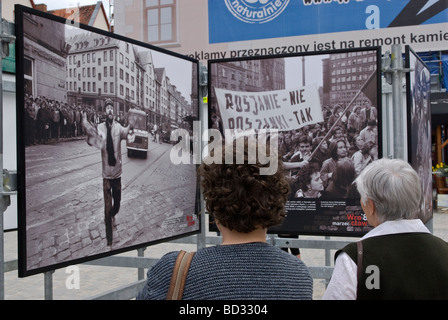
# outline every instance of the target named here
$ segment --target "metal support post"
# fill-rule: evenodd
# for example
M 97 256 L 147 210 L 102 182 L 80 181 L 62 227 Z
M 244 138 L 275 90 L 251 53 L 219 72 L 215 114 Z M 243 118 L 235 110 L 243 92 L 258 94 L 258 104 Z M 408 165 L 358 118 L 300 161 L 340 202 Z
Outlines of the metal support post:
M 4 286 L 5 280 L 4 275 L 5 271 L 4 250 L 4 230 L 3 232 L 4 227 L 3 218 L 3 209 L 0 213 L 0 300 L 4 300 L 5 298 L 5 290 Z M 3 208 L 3 199 L 3 195 L 2 194 L 0 201 L 0 207 Z M 0 187 L 1 188 L 0 192 L 2 193 L 3 189 L 3 186 Z M 2 166 L 1 162 L 0 166 Z M 0 157 L 1 158 L 1 154 Z
M 194 139 L 195 141 L 199 141 L 199 145 L 197 149 L 193 149 L 200 153 L 194 156 L 196 161 L 200 162 L 202 158 L 202 136 L 204 129 L 208 127 L 208 122 L 205 116 L 208 112 L 204 112 L 208 105 L 207 95 L 208 97 L 208 73 L 207 68 L 200 63 L 199 66 L 199 92 L 198 96 L 199 104 L 199 118 L 202 119 L 200 126 L 199 135 L 198 139 Z M 206 234 L 205 227 L 206 223 L 205 214 L 205 203 L 201 192 L 200 200 L 202 208 L 199 217 L 201 225 L 202 232 L 197 235 L 197 249 L 205 248 L 206 244 Z
M 44 273 L 44 299 L 47 300 L 53 300 L 53 276 L 54 270 L 52 270 Z
M 4 300 L 5 295 L 4 286 L 4 271 L 5 273 L 4 264 L 4 217 L 3 215 L 5 210 L 3 210 L 4 204 L 3 190 L 4 192 L 3 183 L 3 175 L 0 184 L 0 207 L 1 211 L 0 216 L 0 299 Z M 0 173 L 4 174 L 3 173 L 3 102 L 3 86 L 2 71 L 0 77 Z M 3 48 L 3 40 L 2 9 L 2 5 L 0 0 L 0 33 L 1 37 L 0 42 L 0 48 Z M 3 55 L 3 51 L 0 57 L 0 66 L 2 65 Z
M 145 278 L 144 270 L 146 270 L 143 268 L 138 268 L 138 280 L 141 280 Z M 137 253 L 138 257 L 144 257 L 144 253 L 146 249 L 146 247 L 142 248 L 137 249 Z
M 404 122 L 406 118 L 406 111 L 403 105 L 403 99 L 402 95 L 403 87 L 403 63 L 401 45 L 392 45 L 392 68 L 393 72 L 392 83 L 393 107 L 393 142 L 394 158 L 402 159 L 406 161 L 408 156 L 405 153 L 405 143 L 406 139 Z
M 383 61 L 382 68 L 386 78 L 386 81 L 391 83 L 392 87 L 392 121 L 388 121 L 387 124 L 388 139 L 390 140 L 389 132 L 393 135 L 392 140 L 393 144 L 392 146 L 393 154 L 387 154 L 391 158 L 395 158 L 407 161 L 407 146 L 406 121 L 407 117 L 406 112 L 406 107 L 403 103 L 403 94 L 404 76 L 406 72 L 412 71 L 412 69 L 403 68 L 402 48 L 401 45 L 392 45 L 392 51 L 391 58 L 386 57 Z
M 4 255 L 4 212 L 10 203 L 9 194 L 4 192 L 4 182 L 3 155 L 3 82 L 2 71 L 0 74 L 0 172 L 2 176 L 0 180 L 0 250 L 0 300 L 4 300 L 5 295 L 4 286 L 4 274 L 5 270 Z M 9 48 L 8 46 L 10 42 L 14 41 L 15 37 L 11 35 L 4 34 L 3 29 L 2 8 L 2 4 L 0 0 L 0 48 L 1 52 L 0 59 L 0 67 L 2 64 L 3 58 L 9 55 Z
M 329 248 L 325 248 L 325 266 L 331 266 L 331 252 Z M 325 240 L 331 241 L 331 237 L 329 236 L 325 236 Z

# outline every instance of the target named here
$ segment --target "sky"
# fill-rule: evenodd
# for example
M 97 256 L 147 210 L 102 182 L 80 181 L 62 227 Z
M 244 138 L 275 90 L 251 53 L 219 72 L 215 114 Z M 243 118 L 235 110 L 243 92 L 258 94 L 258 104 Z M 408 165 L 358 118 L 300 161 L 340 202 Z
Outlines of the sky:
M 323 85 L 323 80 L 322 59 L 328 58 L 328 55 L 324 54 L 320 55 L 315 55 L 305 56 L 305 85 L 316 84 L 317 88 Z M 285 89 L 295 88 L 298 87 L 303 86 L 302 79 L 302 57 L 292 57 L 285 59 Z
M 89 5 L 96 4 L 98 0 L 34 0 L 34 4 L 39 4 L 43 3 L 47 4 L 47 8 L 48 10 L 52 10 L 72 7 Z M 105 10 L 107 15 L 109 15 L 109 0 L 102 0 L 103 4 Z
M 191 79 L 188 79 L 185 75 L 191 75 L 191 63 L 178 59 L 174 59 L 168 55 L 162 55 L 155 53 L 153 55 L 154 65 L 157 67 L 165 67 L 167 75 L 170 79 L 173 85 L 176 85 L 177 89 L 184 94 L 185 98 L 190 102 L 191 84 Z M 51 10 L 81 6 L 96 4 L 98 0 L 34 0 L 34 4 L 47 3 L 47 9 Z M 109 13 L 109 0 L 102 0 L 107 16 Z M 123 0 L 114 0 L 118 2 Z

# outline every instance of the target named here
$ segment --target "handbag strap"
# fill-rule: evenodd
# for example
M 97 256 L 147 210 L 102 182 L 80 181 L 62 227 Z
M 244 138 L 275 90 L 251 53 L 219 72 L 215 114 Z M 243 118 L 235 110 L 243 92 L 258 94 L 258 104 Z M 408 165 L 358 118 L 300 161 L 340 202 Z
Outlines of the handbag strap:
M 187 252 L 182 249 L 179 253 L 174 266 L 170 284 L 167 295 L 167 300 L 181 300 L 183 295 L 184 288 L 187 276 L 191 262 L 195 253 L 196 252 Z
M 358 241 L 357 244 L 357 298 L 359 295 L 360 283 L 363 270 L 363 248 L 362 241 Z

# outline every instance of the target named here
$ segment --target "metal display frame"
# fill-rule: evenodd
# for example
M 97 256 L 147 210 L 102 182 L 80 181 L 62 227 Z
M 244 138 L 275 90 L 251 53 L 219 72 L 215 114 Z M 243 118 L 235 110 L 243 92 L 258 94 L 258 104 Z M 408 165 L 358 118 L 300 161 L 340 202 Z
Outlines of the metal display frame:
M 320 172 L 323 188 L 313 195 L 305 195 L 300 173 L 304 169 L 285 169 L 286 175 L 290 179 L 291 193 L 286 205 L 286 220 L 280 225 L 268 229 L 268 233 L 286 235 L 300 235 L 361 237 L 371 229 L 364 217 L 357 192 L 327 192 L 333 187 L 347 182 L 350 186 L 357 174 L 353 165 L 353 177 L 350 170 L 345 169 L 349 181 L 332 181 L 330 174 L 336 175 L 336 156 L 329 154 L 313 158 L 324 142 L 329 146 L 326 153 L 331 153 L 331 140 L 340 142 L 341 138 L 336 138 L 335 130 L 342 130 L 345 134 L 344 145 L 349 149 L 348 131 L 345 126 L 343 118 L 349 118 L 348 114 L 360 108 L 370 106 L 376 120 L 382 116 L 382 100 L 378 98 L 381 91 L 381 47 L 356 48 L 298 53 L 208 60 L 209 78 L 209 121 L 214 122 L 212 128 L 221 131 L 241 130 L 241 133 L 273 128 L 279 131 L 278 144 L 284 163 L 293 166 L 302 162 L 302 152 L 298 146 L 301 138 L 308 138 L 310 147 L 309 161 L 307 168 L 315 168 Z M 372 140 L 378 159 L 384 155 L 382 145 L 382 121 L 376 121 L 375 131 L 378 136 Z M 306 127 L 312 132 L 316 126 L 320 137 L 311 139 L 311 134 L 299 132 Z M 347 88 L 332 89 L 341 81 L 347 77 Z M 356 131 L 362 132 L 369 128 L 367 119 Z M 302 79 L 291 76 L 302 71 Z M 301 90 L 301 101 L 293 95 Z M 286 137 L 290 134 L 291 144 L 286 143 Z M 279 101 L 272 104 L 268 101 L 273 96 L 272 100 Z M 312 93 L 316 89 L 316 98 Z M 309 114 L 305 117 L 305 108 Z M 325 117 L 329 112 L 332 117 Z
M 403 87 L 404 75 L 410 70 L 403 68 L 401 45 L 392 45 L 392 57 L 383 56 L 382 72 L 391 82 L 383 81 L 382 86 L 383 110 L 383 135 L 384 155 L 390 158 L 400 158 L 407 161 L 407 155 L 403 147 L 407 143 L 406 124 L 401 120 L 406 117 L 406 111 L 403 107 Z M 4 273 L 18 270 L 18 260 L 4 261 L 4 244 L 3 213 L 9 205 L 9 195 L 16 195 L 16 174 L 10 173 L 3 168 L 3 96 L 2 75 L 0 74 L 0 171 L 2 175 L 2 181 L 0 185 L 0 207 L 2 211 L 0 215 L 0 301 L 5 299 L 5 290 Z M 93 300 L 116 299 L 132 299 L 145 283 L 144 269 L 152 266 L 159 260 L 144 257 L 145 247 L 137 249 L 138 257 L 110 256 L 86 262 L 84 264 L 100 266 L 110 266 L 135 268 L 139 269 L 137 282 L 88 298 Z M 354 241 L 332 239 L 327 236 L 321 240 L 279 238 L 273 235 L 268 235 L 267 242 L 277 247 L 298 247 L 306 249 L 321 249 L 325 251 L 325 266 L 308 266 L 313 279 L 324 279 L 329 280 L 333 271 L 332 263 L 331 250 L 337 250 Z M 206 236 L 205 214 L 200 215 L 203 227 L 200 234 L 177 239 L 168 243 L 196 244 L 198 249 L 211 245 L 219 244 L 222 238 L 218 236 Z M 200 65 L 199 102 L 199 109 L 200 119 L 203 119 L 201 129 L 208 128 L 207 119 L 204 115 L 207 109 L 206 103 L 201 99 L 207 97 L 207 71 L 205 67 Z M 44 298 L 48 300 L 53 299 L 53 271 L 44 272 Z M 14 35 L 4 33 L 2 23 L 0 23 L 0 46 L 3 50 L 2 60 L 5 55 L 4 45 L 14 41 Z M 5 178 L 9 179 L 8 191 L 5 188 Z M 426 224 L 432 232 L 432 220 Z
M 143 162 L 132 157 L 121 158 L 120 148 L 122 140 L 150 140 L 150 134 L 128 119 L 129 124 L 124 122 L 131 108 L 142 109 L 147 116 L 139 121 L 147 126 L 153 126 L 158 141 L 174 127 L 188 131 L 187 115 L 196 120 L 199 106 L 193 97 L 197 94 L 199 61 L 171 51 L 116 34 L 20 5 L 15 5 L 16 33 L 16 85 L 18 193 L 19 277 L 24 277 L 178 238 L 200 233 L 198 192 L 195 163 L 177 167 L 173 161 L 162 160 L 171 155 L 169 147 L 164 147 Z M 44 175 L 47 182 L 33 179 L 34 166 L 29 164 L 34 149 L 26 147 L 34 142 L 27 141 L 27 135 L 36 133 L 39 147 L 49 143 L 51 123 L 56 124 L 53 138 L 59 141 L 60 121 L 63 117 L 72 124 L 69 136 L 86 136 L 86 141 L 75 147 L 77 152 L 86 146 L 98 155 L 95 159 L 88 157 L 90 151 L 82 152 L 88 159 L 76 172 L 70 169 Z M 104 102 L 112 101 L 115 119 L 109 137 L 113 136 L 114 150 L 117 166 L 104 166 L 102 161 L 106 148 L 106 123 L 99 117 L 95 120 L 92 115 L 104 112 Z M 41 100 L 35 128 L 27 123 L 26 110 L 30 105 L 29 97 Z M 68 157 L 57 158 L 44 159 L 42 164 L 48 168 L 64 164 Z M 128 217 L 121 227 L 114 227 L 114 217 L 119 211 Z M 56 235 L 70 233 L 70 229 L 84 238 L 70 236 L 60 241 Z M 51 122 L 50 118 L 52 101 L 60 108 Z M 33 72 L 32 83 L 26 76 L 29 64 Z M 162 161 L 167 164 L 166 173 L 159 166 Z M 104 204 L 96 200 L 104 194 Z M 71 208 L 66 205 L 74 201 L 78 203 Z M 86 222 L 96 226 L 87 233 L 90 228 Z M 39 114 L 43 115 L 44 122 L 39 122 Z M 122 237 L 116 237 L 123 227 Z M 156 97 L 151 106 L 150 96 Z M 84 85 L 90 80 L 93 87 Z M 86 208 L 79 204 L 85 200 Z M 174 97 L 168 99 L 168 91 Z M 51 36 L 45 36 L 52 30 Z

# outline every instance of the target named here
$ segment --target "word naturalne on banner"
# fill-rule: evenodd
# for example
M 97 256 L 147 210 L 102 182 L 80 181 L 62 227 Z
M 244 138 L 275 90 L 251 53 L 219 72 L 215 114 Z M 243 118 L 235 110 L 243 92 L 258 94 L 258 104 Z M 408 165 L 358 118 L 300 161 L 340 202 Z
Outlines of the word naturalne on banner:
M 252 129 L 276 129 L 279 131 L 288 131 L 323 121 L 323 115 L 318 90 L 316 85 L 310 85 L 291 89 L 259 92 L 244 92 L 215 88 L 215 94 L 222 121 L 223 129 L 229 129 L 245 130 Z

